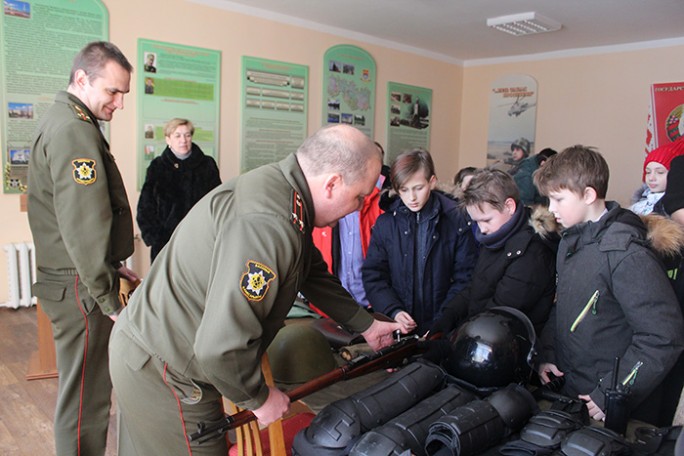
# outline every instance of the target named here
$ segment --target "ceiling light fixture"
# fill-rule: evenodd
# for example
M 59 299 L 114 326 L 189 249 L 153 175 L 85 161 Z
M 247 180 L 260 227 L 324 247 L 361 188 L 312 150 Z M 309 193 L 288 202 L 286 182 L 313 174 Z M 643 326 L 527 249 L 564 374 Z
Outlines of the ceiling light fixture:
M 488 26 L 515 36 L 519 36 L 547 32 L 556 31 L 563 27 L 561 23 L 541 15 L 535 12 L 529 12 L 486 19 Z

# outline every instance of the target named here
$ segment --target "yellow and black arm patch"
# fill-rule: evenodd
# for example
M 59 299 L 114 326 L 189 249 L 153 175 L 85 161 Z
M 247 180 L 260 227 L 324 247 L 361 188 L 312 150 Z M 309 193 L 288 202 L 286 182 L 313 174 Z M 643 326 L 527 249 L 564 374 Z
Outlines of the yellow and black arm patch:
M 73 168 L 72 173 L 74 181 L 78 184 L 85 185 L 89 185 L 95 183 L 97 178 L 96 166 L 96 162 L 94 159 L 80 158 L 71 161 Z
M 242 276 L 240 282 L 240 290 L 245 297 L 251 301 L 261 301 L 266 295 L 269 289 L 270 282 L 274 280 L 276 276 L 272 269 L 262 263 L 253 260 L 249 260 L 246 265 L 248 270 Z

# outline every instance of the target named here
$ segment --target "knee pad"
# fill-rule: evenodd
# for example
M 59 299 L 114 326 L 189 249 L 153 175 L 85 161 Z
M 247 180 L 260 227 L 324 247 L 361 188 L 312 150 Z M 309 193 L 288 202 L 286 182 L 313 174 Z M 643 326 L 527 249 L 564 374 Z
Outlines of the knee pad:
M 429 397 L 387 423 L 364 434 L 354 445 L 349 452 L 350 456 L 380 456 L 405 454 L 407 450 L 416 455 L 423 455 L 425 441 L 427 437 L 430 425 L 439 418 L 449 413 L 455 409 L 475 399 L 474 395 L 455 385 L 451 385 Z
M 618 456 L 631 454 L 631 450 L 624 439 L 616 433 L 608 429 L 596 427 L 584 427 L 565 438 L 561 445 L 561 454 L 564 456 Z
M 453 454 L 465 456 L 476 454 L 490 446 L 495 436 L 502 436 L 505 431 L 505 427 L 495 408 L 485 400 L 476 400 L 456 409 L 450 414 L 439 419 L 430 426 L 425 445 L 426 454 L 430 455 L 443 454 Z
M 440 367 L 428 362 L 415 362 L 403 368 L 383 381 L 369 388 L 344 399 L 332 403 L 325 407 L 307 427 L 296 435 L 293 444 L 293 453 L 302 456 L 323 456 L 329 449 L 338 453 L 345 448 L 349 449 L 362 434 L 373 428 L 381 425 L 410 408 L 435 391 L 443 388 L 445 383 L 445 373 Z
M 573 417 L 567 412 L 552 410 L 546 410 L 532 417 L 527 425 L 520 431 L 520 439 L 526 442 L 545 448 L 559 448 L 564 438 L 569 434 L 579 429 L 583 426 L 581 422 Z
M 446 453 L 464 456 L 476 454 L 496 444 L 502 439 L 522 426 L 537 409 L 536 403 L 530 392 L 518 385 L 510 385 L 492 394 L 484 400 L 476 400 L 458 408 L 445 417 L 441 418 L 431 425 L 425 445 L 426 453 L 430 455 Z

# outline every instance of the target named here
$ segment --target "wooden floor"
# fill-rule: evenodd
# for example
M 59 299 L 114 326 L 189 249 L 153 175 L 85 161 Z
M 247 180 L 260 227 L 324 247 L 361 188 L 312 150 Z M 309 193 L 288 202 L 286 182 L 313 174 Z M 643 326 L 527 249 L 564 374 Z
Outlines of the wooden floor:
M 55 453 L 53 434 L 53 424 L 54 410 L 57 392 L 57 379 L 25 380 L 29 358 L 37 348 L 36 307 L 16 309 L 0 308 L 0 456 L 19 456 L 50 455 Z M 116 426 L 115 411 L 112 409 L 106 456 L 116 456 Z
M 57 390 L 57 379 L 25 380 L 30 357 L 37 349 L 37 336 L 36 307 L 15 309 L 0 308 L 0 456 L 20 456 L 51 455 L 55 453 L 53 434 L 53 421 Z M 362 377 L 338 383 L 308 396 L 305 401 L 308 407 L 293 407 L 293 412 L 307 410 L 318 411 L 329 403 L 365 388 L 385 378 L 388 374 L 383 369 Z M 106 456 L 116 456 L 116 404 L 113 400 L 114 405 L 111 411 Z

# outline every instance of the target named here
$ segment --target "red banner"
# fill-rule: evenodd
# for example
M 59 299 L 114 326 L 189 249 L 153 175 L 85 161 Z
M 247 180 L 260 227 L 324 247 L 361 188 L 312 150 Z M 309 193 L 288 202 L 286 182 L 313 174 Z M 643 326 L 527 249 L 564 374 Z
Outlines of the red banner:
M 684 135 L 684 82 L 676 82 L 672 83 L 665 83 L 653 84 L 651 87 L 651 110 L 649 117 L 646 145 L 647 151 L 653 150 L 655 148 L 676 140 L 680 137 Z

